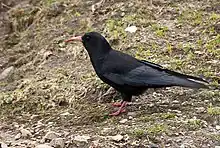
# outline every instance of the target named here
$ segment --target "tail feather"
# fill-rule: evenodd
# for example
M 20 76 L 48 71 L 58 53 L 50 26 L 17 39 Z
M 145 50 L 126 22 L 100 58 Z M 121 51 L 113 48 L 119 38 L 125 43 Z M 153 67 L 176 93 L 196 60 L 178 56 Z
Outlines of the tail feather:
M 157 64 L 155 64 L 151 62 L 143 60 L 139 61 L 149 66 L 159 70 L 162 71 L 166 72 L 168 74 L 173 78 L 172 80 L 174 84 L 170 84 L 172 85 L 175 85 L 180 86 L 194 88 L 209 88 L 209 82 L 205 80 L 202 78 L 197 77 L 189 75 L 183 74 L 170 70 L 166 69 L 161 66 Z
M 209 85 L 209 82 L 201 78 L 188 75 L 181 74 L 176 72 L 172 72 L 172 75 L 175 76 L 175 80 L 173 81 L 177 84 L 176 85 L 185 87 L 196 88 L 209 88 L 208 83 Z

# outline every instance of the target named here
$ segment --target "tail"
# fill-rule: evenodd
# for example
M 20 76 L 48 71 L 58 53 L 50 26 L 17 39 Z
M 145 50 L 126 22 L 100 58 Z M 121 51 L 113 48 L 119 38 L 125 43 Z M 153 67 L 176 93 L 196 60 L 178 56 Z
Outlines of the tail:
M 195 88 L 209 88 L 209 82 L 205 80 L 202 78 L 196 77 L 189 75 L 187 75 L 176 72 L 168 70 L 166 70 L 167 73 L 172 75 L 173 77 L 174 75 L 174 81 L 175 85 L 184 87 Z
M 172 81 L 170 85 L 170 83 L 167 85 L 172 86 L 179 86 L 193 88 L 209 88 L 209 82 L 205 80 L 202 78 L 196 77 L 189 75 L 182 74 L 171 70 L 166 69 L 161 66 L 157 64 L 155 64 L 151 62 L 143 60 L 141 60 L 139 61 L 151 67 L 159 70 L 162 71 L 166 72 L 170 77 L 173 77 L 170 80 Z

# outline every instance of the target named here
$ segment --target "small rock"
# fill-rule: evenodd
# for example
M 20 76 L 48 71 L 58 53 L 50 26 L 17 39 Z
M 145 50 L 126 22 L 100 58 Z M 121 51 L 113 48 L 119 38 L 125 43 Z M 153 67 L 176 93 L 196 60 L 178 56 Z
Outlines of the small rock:
M 171 103 L 178 104 L 180 102 L 177 100 L 175 100 Z
M 6 78 L 11 76 L 12 75 L 14 71 L 14 67 L 12 66 L 11 66 L 7 68 L 0 74 L 0 80 L 6 79 Z
M 39 117 L 39 115 L 33 115 L 29 118 L 32 119 Z
M 131 116 L 129 116 L 128 119 L 131 120 L 134 118 Z
M 41 145 L 37 145 L 36 148 L 54 148 L 50 146 L 45 144 L 39 144 Z
M 15 136 L 15 140 L 17 140 L 21 138 L 21 133 L 19 133 Z
M 208 103 L 210 101 L 208 100 L 204 100 L 205 103 Z
M 129 120 L 127 119 L 123 119 L 118 122 L 122 124 L 123 124 L 127 122 Z
M 152 148 L 158 148 L 160 147 L 156 144 L 152 143 L 152 145 L 151 143 L 149 147 Z
M 91 139 L 90 136 L 80 136 L 78 135 L 74 137 L 75 142 L 76 141 L 89 143 L 88 142 L 88 140 Z
M 23 137 L 27 137 L 32 136 L 31 132 L 29 130 L 22 128 L 20 130 L 22 138 Z
M 132 117 L 136 116 L 136 113 L 134 112 L 128 112 L 127 114 L 128 116 L 132 116 Z
M 64 116 L 70 115 L 70 113 L 68 112 L 66 112 L 59 115 Z
M 48 125 L 53 125 L 55 123 L 53 122 L 48 122 Z
M 127 134 L 123 136 L 123 138 L 126 142 L 127 141 L 129 140 L 129 136 Z
M 8 148 L 8 147 L 5 143 L 1 142 L 3 143 L 0 143 L 0 148 Z
M 110 128 L 103 128 L 103 130 L 101 130 L 101 134 L 104 135 L 105 135 L 111 132 L 113 130 Z
M 169 104 L 170 103 L 168 99 L 164 100 L 163 101 L 162 99 L 161 104 Z
M 64 139 L 62 138 L 55 138 L 57 139 L 52 139 L 52 141 L 50 143 L 51 146 L 57 148 L 64 148 L 65 144 Z
M 50 131 L 43 137 L 42 142 L 51 141 L 53 139 L 54 139 L 58 138 L 58 134 L 52 131 Z
M 196 107 L 196 112 L 199 113 L 203 113 L 206 109 L 203 107 L 198 107 L 197 109 Z
M 126 28 L 125 31 L 132 33 L 135 33 L 137 31 L 137 27 L 135 26 L 130 26 Z
M 125 12 L 122 12 L 121 15 L 121 17 L 125 16 Z
M 216 125 L 216 129 L 219 130 L 220 130 L 220 125 Z
M 123 136 L 119 134 L 115 136 L 111 136 L 111 139 L 114 141 L 118 142 L 122 140 L 123 138 Z

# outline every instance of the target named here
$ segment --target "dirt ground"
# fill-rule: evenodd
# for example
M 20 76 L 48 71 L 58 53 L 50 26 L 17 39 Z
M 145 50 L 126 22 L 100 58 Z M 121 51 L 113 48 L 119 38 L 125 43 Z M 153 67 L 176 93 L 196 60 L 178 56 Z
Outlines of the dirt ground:
M 195 148 L 220 147 L 220 93 L 219 89 L 220 77 L 220 2 L 216 0 L 155 0 L 151 1 L 143 0 L 126 1 L 120 0 L 104 0 L 100 1 L 76 0 L 0 0 L 0 118 L 0 148 L 10 147 L 15 148 L 50 147 L 63 148 L 88 147 L 93 148 L 104 147 L 108 148 L 117 147 L 140 147 Z M 80 43 L 65 44 L 64 40 L 72 35 L 82 34 L 89 31 L 96 31 L 102 33 L 116 50 L 120 50 L 141 59 L 145 59 L 162 65 L 167 68 L 188 74 L 204 77 L 210 81 L 211 89 L 205 89 L 195 90 L 177 87 L 147 90 L 145 94 L 134 98 L 128 107 L 127 112 L 117 117 L 111 117 L 107 115 L 115 109 L 110 104 L 120 99 L 120 95 L 99 79 L 95 74 L 90 62 L 89 57 Z M 134 34 L 124 31 L 129 26 L 136 26 L 137 30 Z

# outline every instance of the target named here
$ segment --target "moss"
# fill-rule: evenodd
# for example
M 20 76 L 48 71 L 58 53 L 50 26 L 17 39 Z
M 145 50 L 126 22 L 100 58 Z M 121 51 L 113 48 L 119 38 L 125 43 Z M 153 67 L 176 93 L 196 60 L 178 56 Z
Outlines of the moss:
M 209 41 L 205 44 L 205 46 L 208 52 L 215 55 L 220 55 L 220 50 L 216 50 L 216 49 L 218 46 L 219 44 L 220 46 L 220 35 L 218 34 L 215 38 Z
M 203 22 L 203 12 L 201 11 L 185 10 L 187 11 L 183 11 L 182 13 L 178 18 L 178 22 L 181 24 L 188 24 L 194 26 L 201 25 Z
M 216 21 L 220 19 L 220 14 L 217 14 L 213 12 L 210 16 L 210 20 Z
M 172 119 L 176 117 L 176 114 L 174 113 L 164 113 L 160 115 L 162 116 L 161 117 L 164 119 Z
M 141 117 L 138 119 L 144 122 L 156 121 L 154 120 L 157 119 L 153 116 L 151 115 L 148 115 Z
M 159 25 L 157 24 L 152 24 L 151 26 L 153 30 L 158 37 L 165 37 L 168 30 L 168 27 Z
M 194 130 L 199 129 L 202 125 L 202 123 L 200 119 L 190 119 L 189 121 L 188 119 L 187 126 L 190 130 Z
M 146 131 L 143 129 L 135 129 L 132 133 L 133 136 L 137 138 L 141 138 L 145 136 L 146 135 Z
M 147 132 L 150 134 L 154 135 L 158 135 L 159 134 L 167 131 L 167 126 L 163 124 L 155 124 L 149 127 L 147 127 Z
M 109 35 L 113 37 L 113 39 L 124 39 L 127 35 L 125 31 L 124 30 L 125 26 L 124 28 L 124 23 L 122 21 L 114 19 L 108 19 L 106 22 L 106 28 Z
M 211 115 L 216 116 L 220 115 L 220 107 L 216 106 L 217 107 L 214 107 L 210 104 L 208 108 L 207 109 L 207 113 Z

